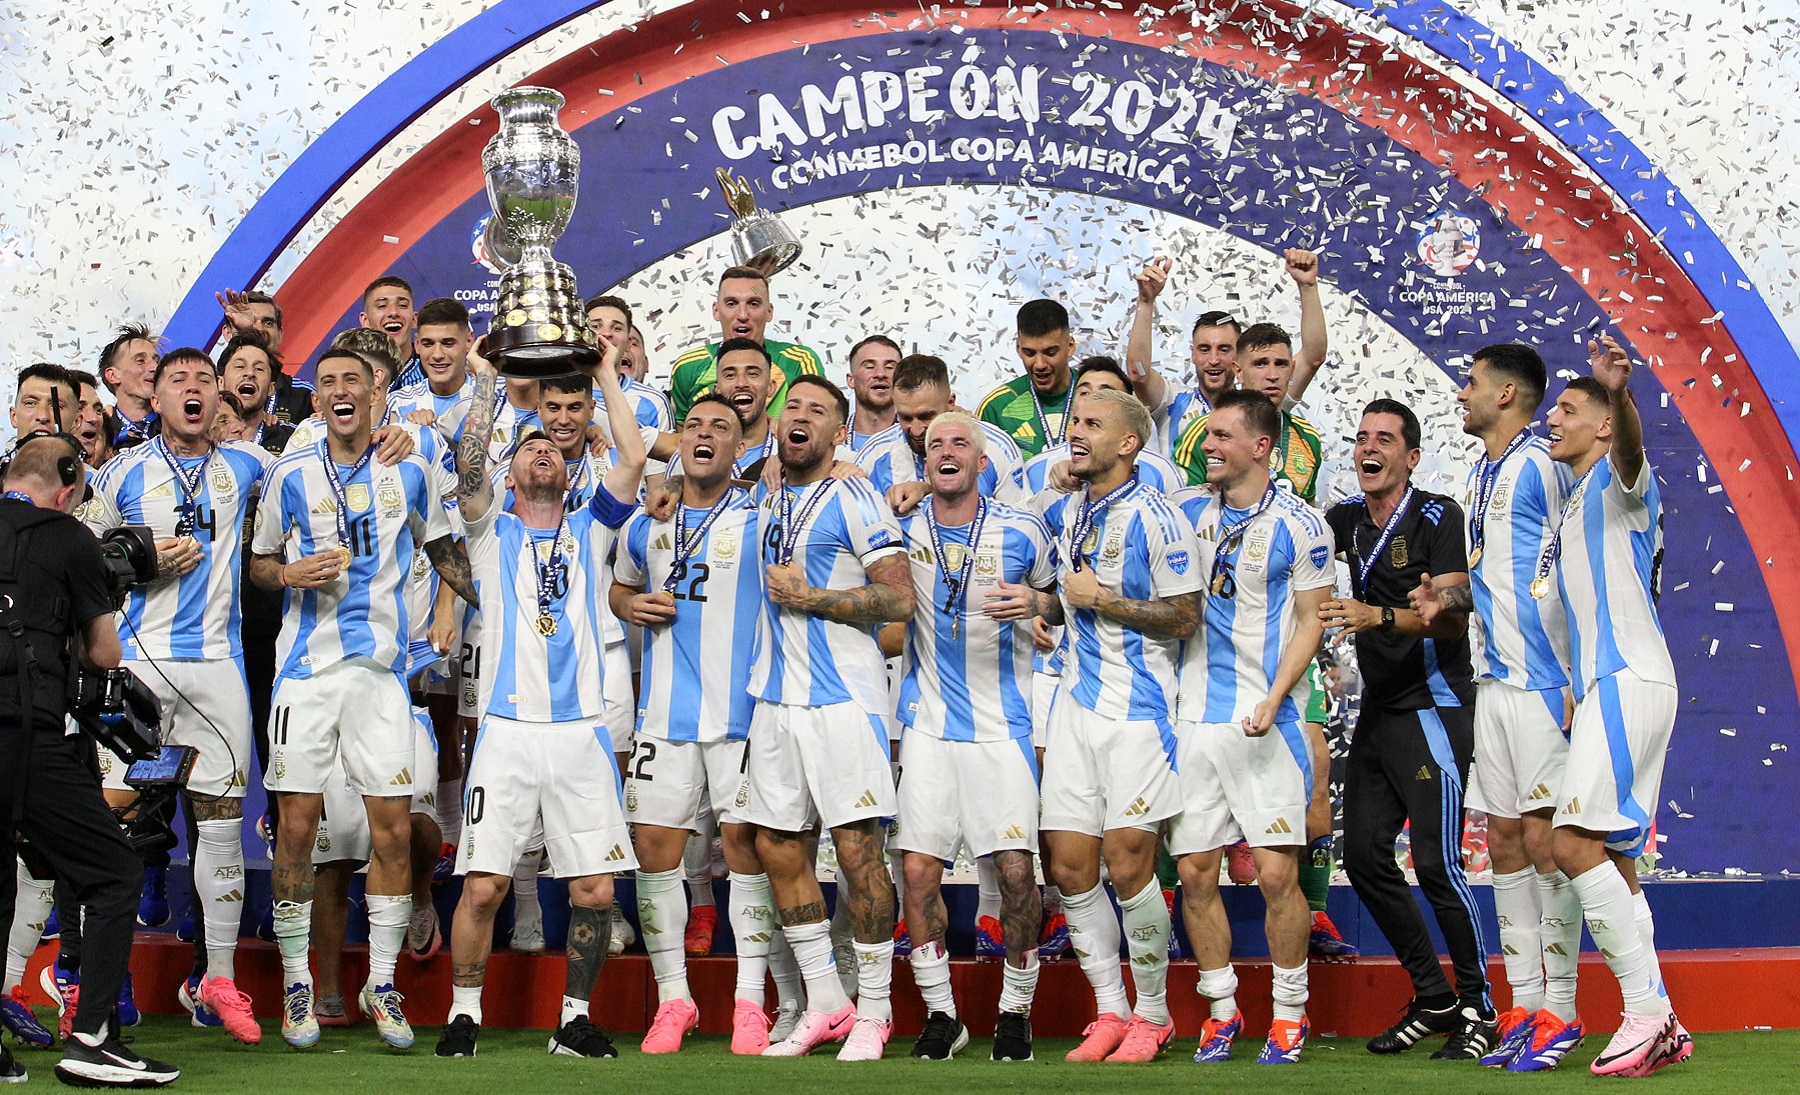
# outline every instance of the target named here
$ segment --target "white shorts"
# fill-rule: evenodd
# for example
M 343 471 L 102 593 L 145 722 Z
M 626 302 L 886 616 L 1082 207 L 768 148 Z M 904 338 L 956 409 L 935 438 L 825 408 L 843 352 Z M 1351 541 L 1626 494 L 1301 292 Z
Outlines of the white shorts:
M 1003 850 L 1022 850 L 1036 855 L 1038 844 L 1038 797 L 1036 753 L 1028 737 L 998 742 L 952 742 L 913 730 L 902 737 L 898 834 L 890 840 L 890 848 L 926 854 L 947 862 L 955 859 L 960 844 L 966 844 L 972 858 Z
M 1278 725 L 1260 737 L 1248 737 L 1240 723 L 1177 723 L 1178 773 L 1182 810 L 1169 824 L 1168 848 L 1173 856 L 1214 851 L 1242 839 L 1254 847 L 1298 847 L 1307 843 L 1305 821 L 1310 798 L 1312 771 L 1310 742 L 1303 722 Z
M 1061 674 L 1034 672 L 1032 676 L 1032 691 L 1031 695 L 1033 732 L 1032 743 L 1037 749 L 1042 749 L 1047 741 L 1050 715 L 1061 686 Z
M 510 877 L 518 858 L 528 850 L 539 819 L 553 876 L 567 878 L 619 873 L 637 866 L 625 815 L 620 776 L 607 727 L 588 719 L 544 724 L 523 722 L 488 715 L 478 732 L 465 782 L 464 830 L 456 867 L 458 875 L 474 871 Z
M 203 796 L 242 798 L 247 791 L 247 770 L 253 755 L 248 688 L 241 664 L 234 660 L 170 660 L 149 663 L 135 660 L 122 662 L 161 702 L 163 743 L 196 748 L 198 755 L 187 789 Z M 99 750 L 104 788 L 116 790 L 129 790 L 125 778 L 129 765 L 105 748 Z
M 1567 762 L 1557 801 L 1553 824 L 1607 834 L 1607 848 L 1633 856 L 1642 854 L 1658 806 L 1661 778 L 1677 710 L 1677 689 L 1673 686 L 1645 681 L 1629 668 L 1600 679 L 1575 708 Z
M 321 793 L 333 763 L 340 760 L 352 792 L 371 797 L 411 797 L 414 793 L 414 727 L 409 696 L 401 677 L 365 658 L 338 661 L 307 678 L 277 678 L 274 689 L 269 725 L 271 755 L 265 783 L 271 791 Z
M 368 862 L 372 851 L 365 804 L 361 796 L 352 791 L 340 763 L 333 766 L 324 787 L 321 819 L 315 839 L 312 859 L 315 865 L 346 860 Z M 435 811 L 437 783 L 436 743 L 428 712 L 414 707 L 414 790 L 410 813 L 432 815 Z
M 1040 829 L 1073 832 L 1099 837 L 1107 830 L 1132 828 L 1156 832 L 1162 821 L 1180 812 L 1181 800 L 1176 774 L 1176 741 L 1172 729 L 1152 721 L 1131 721 L 1100 716 L 1078 704 L 1066 692 L 1059 694 L 1052 708 L 1043 762 Z
M 738 812 L 748 803 L 746 740 L 706 742 L 670 741 L 641 735 L 635 742 L 626 768 L 625 801 L 627 817 L 630 822 L 705 833 L 711 829 L 703 824 L 717 803 L 720 823 L 738 823 Z
M 756 702 L 748 741 L 748 800 L 737 819 L 782 832 L 800 832 L 821 824 L 828 829 L 863 820 L 893 817 L 897 811 L 885 719 L 849 702 L 817 707 Z
M 614 753 L 622 754 L 631 752 L 636 713 L 635 698 L 633 694 L 630 655 L 627 643 L 623 640 L 605 646 L 603 655 L 602 718 L 609 732 Z
M 1474 756 L 1467 807 L 1503 818 L 1521 818 L 1526 812 L 1555 808 L 1570 744 L 1562 732 L 1563 690 L 1529 691 L 1493 679 L 1477 682 L 1474 706 Z

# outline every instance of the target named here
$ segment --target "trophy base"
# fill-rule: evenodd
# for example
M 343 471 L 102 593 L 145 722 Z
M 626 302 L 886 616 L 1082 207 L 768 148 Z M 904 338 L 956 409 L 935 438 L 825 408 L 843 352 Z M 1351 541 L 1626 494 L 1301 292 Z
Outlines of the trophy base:
M 596 364 L 601 358 L 593 332 L 588 328 L 573 274 L 566 264 L 529 258 L 502 275 L 497 308 L 485 344 L 485 351 L 503 376 L 519 379 L 539 379 L 572 374 Z
M 491 333 L 486 346 L 487 354 L 503 377 L 524 380 L 546 379 L 579 373 L 591 368 L 600 361 L 601 355 L 595 347 L 557 343 L 531 342 L 513 346 L 497 345 Z

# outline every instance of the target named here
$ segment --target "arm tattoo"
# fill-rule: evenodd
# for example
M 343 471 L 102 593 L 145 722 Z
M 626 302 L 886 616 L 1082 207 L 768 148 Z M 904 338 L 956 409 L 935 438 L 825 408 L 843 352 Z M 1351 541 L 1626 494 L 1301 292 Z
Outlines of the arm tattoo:
M 444 583 L 470 604 L 478 607 L 479 603 L 472 577 L 472 570 L 465 545 L 450 536 L 444 536 L 423 545 L 427 556 Z
M 454 986 L 465 988 L 480 988 L 484 983 L 486 960 L 467 963 L 453 963 L 452 982 Z
M 491 492 L 488 476 L 488 439 L 492 432 L 495 410 L 494 394 L 496 383 L 495 373 L 480 373 L 476 378 L 469 411 L 463 425 L 461 438 L 457 446 L 458 500 L 465 511 L 478 507 L 485 513 L 486 506 L 477 507 L 475 503 L 485 501 Z
M 564 994 L 579 999 L 590 999 L 597 978 L 607 956 L 610 938 L 612 907 L 610 903 L 606 906 L 596 907 L 571 904 L 566 946 L 567 969 Z
M 1473 603 L 1471 586 L 1468 582 L 1438 590 L 1438 598 L 1441 610 L 1452 612 L 1469 612 L 1473 610 Z
M 1163 601 L 1142 601 L 1123 598 L 1103 588 L 1094 607 L 1095 612 L 1123 625 L 1155 638 L 1166 639 L 1185 639 L 1193 634 L 1197 626 L 1199 593 L 1195 592 L 1179 595 Z
M 279 591 L 284 588 L 281 579 L 281 573 L 284 562 L 283 556 L 279 554 L 265 555 L 252 553 L 249 574 L 253 583 L 266 590 Z
M 1041 617 L 1052 627 L 1064 623 L 1064 612 L 1060 598 L 1054 591 L 1033 590 L 1032 615 Z
M 812 614 L 851 624 L 896 623 L 910 621 L 914 610 L 914 594 L 908 560 L 900 553 L 879 559 L 867 569 L 869 585 L 847 590 L 815 590 L 807 610 Z

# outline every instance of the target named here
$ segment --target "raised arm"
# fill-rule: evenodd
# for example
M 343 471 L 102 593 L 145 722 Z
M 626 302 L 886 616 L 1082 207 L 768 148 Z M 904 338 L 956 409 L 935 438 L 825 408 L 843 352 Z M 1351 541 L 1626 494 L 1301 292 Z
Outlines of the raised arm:
M 614 499 L 629 500 L 636 497 L 647 460 L 647 451 L 632 408 L 618 379 L 617 365 L 620 354 L 618 347 L 605 342 L 602 359 L 593 373 L 606 405 L 608 427 L 617 455 L 614 463 L 603 479 L 604 488 Z
M 1588 344 L 1589 359 L 1593 377 L 1606 387 L 1611 397 L 1612 439 L 1609 457 L 1622 484 L 1635 487 L 1645 462 L 1641 419 L 1628 386 L 1634 365 L 1627 351 L 1610 335 L 1603 335 L 1598 342 L 1590 340 Z
M 456 447 L 457 499 L 464 521 L 472 523 L 486 516 L 493 503 L 493 490 L 489 475 L 488 440 L 492 433 L 495 411 L 495 395 L 499 372 L 482 354 L 483 340 L 478 340 L 468 355 L 469 368 L 476 374 L 469 409 L 462 426 L 460 439 Z
M 1153 364 L 1155 300 L 1167 283 L 1172 264 L 1169 258 L 1154 258 L 1135 278 L 1138 289 L 1137 298 L 1127 342 L 1126 369 L 1135 393 L 1145 405 L 1155 411 L 1164 405 L 1167 382 Z
M 1296 402 L 1300 401 L 1326 359 L 1329 343 L 1317 281 L 1319 268 L 1318 256 L 1313 252 L 1296 248 L 1285 251 L 1286 270 L 1298 287 L 1301 308 L 1300 345 L 1288 391 L 1289 397 Z

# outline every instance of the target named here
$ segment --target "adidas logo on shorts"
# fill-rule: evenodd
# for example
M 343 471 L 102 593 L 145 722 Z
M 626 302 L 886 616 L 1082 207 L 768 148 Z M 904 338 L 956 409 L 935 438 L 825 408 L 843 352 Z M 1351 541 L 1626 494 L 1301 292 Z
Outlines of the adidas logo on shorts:
M 389 781 L 389 786 L 404 786 L 411 785 L 413 781 L 409 769 L 403 768 L 399 775 Z
M 1581 808 L 1579 798 L 1575 797 L 1563 808 L 1562 813 L 1571 815 L 1581 813 Z
M 1293 831 L 1286 818 L 1277 818 L 1274 823 L 1265 829 L 1265 834 L 1278 835 L 1291 835 Z
M 1528 801 L 1539 801 L 1552 798 L 1553 794 L 1547 784 L 1540 782 L 1533 789 L 1528 797 Z
M 1148 807 L 1147 803 L 1142 797 L 1138 797 L 1132 803 L 1124 812 L 1124 815 L 1128 817 L 1138 816 L 1147 813 Z
M 604 862 L 616 862 L 621 861 L 626 858 L 621 845 L 615 842 L 611 850 L 605 858 Z
M 1026 834 L 1020 825 L 1014 824 L 1007 828 L 1003 834 L 1003 839 L 1025 839 Z
M 865 790 L 862 795 L 855 804 L 855 808 L 873 808 L 877 806 L 877 801 L 871 790 Z

